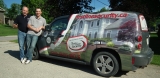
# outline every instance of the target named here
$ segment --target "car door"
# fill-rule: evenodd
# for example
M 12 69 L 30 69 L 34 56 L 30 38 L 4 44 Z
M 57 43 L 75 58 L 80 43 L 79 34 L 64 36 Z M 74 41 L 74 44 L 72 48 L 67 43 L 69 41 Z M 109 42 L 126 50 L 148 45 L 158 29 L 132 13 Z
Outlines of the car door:
M 45 27 L 45 29 L 41 36 L 40 35 L 38 42 L 37 40 L 37 45 L 40 55 L 48 56 L 49 55 L 53 55 L 55 51 L 54 49 L 57 48 L 55 49 L 59 49 L 60 46 L 59 45 L 62 41 L 64 37 L 66 30 L 66 29 L 68 22 L 69 16 L 62 16 L 57 18 L 52 22 L 52 23 Z
M 63 32 L 66 30 L 68 22 L 68 18 L 69 20 L 68 16 L 64 16 L 66 17 L 62 17 L 57 19 L 53 22 L 50 24 L 50 29 L 51 29 L 47 36 L 46 41 L 49 41 L 47 42 L 49 45 L 49 55 L 52 55 L 56 52 L 59 52 L 57 51 L 58 49 L 59 51 L 61 46 L 59 46 L 62 41 L 64 38 L 65 33 Z M 55 50 L 56 48 L 56 51 Z

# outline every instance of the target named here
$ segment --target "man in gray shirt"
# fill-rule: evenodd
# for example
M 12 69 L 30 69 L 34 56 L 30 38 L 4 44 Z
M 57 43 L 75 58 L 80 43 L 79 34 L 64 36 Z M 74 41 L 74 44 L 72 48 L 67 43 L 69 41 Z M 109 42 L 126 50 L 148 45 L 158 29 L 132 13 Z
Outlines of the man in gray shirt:
M 31 62 L 32 60 L 32 52 L 33 52 L 37 42 L 38 38 L 41 34 L 42 33 L 42 29 L 45 29 L 46 21 L 41 15 L 42 13 L 40 8 L 37 8 L 36 11 L 36 16 L 31 16 L 28 22 L 28 26 L 27 26 L 29 29 L 27 33 L 27 56 L 26 54 L 27 58 L 26 57 L 27 61 L 25 63 L 27 64 Z

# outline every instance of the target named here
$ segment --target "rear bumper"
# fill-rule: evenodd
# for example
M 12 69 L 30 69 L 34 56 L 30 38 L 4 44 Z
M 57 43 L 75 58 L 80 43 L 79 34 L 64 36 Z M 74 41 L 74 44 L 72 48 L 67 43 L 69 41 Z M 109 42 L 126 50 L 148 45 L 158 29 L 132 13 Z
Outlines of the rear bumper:
M 152 60 L 154 53 L 149 47 L 146 53 L 145 51 L 144 55 L 143 52 L 139 54 L 135 54 L 131 57 L 134 59 L 134 64 L 132 64 L 136 67 L 143 67 L 148 65 L 148 63 L 149 65 Z

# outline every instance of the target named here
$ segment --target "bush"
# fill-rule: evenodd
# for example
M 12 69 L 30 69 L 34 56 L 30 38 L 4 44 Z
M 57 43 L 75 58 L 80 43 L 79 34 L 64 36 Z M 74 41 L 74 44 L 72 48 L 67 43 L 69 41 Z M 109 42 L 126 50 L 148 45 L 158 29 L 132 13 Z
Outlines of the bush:
M 109 43 L 108 41 L 106 45 L 109 47 L 114 47 L 114 43 L 110 41 Z

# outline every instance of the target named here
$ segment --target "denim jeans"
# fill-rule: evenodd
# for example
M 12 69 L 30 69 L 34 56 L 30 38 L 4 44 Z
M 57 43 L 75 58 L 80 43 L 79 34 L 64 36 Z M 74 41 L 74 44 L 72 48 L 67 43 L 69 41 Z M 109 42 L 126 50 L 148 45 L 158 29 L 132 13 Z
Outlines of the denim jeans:
M 24 51 L 24 48 L 26 40 L 26 33 L 19 30 L 18 31 L 18 41 L 20 52 L 20 59 L 22 58 L 26 58 L 25 57 L 26 48 Z
M 27 34 L 27 52 L 26 56 L 28 60 L 32 61 L 32 57 L 34 49 L 36 45 L 38 38 L 38 36 L 29 34 Z

